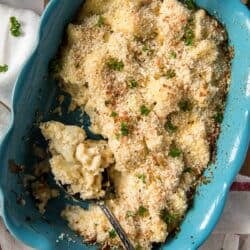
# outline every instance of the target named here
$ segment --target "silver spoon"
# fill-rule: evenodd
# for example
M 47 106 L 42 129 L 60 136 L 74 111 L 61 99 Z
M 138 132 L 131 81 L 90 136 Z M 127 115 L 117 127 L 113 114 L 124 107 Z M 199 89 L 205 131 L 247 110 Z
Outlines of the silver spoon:
M 93 200 L 88 200 L 89 202 L 94 204 L 100 207 L 114 229 L 122 242 L 126 250 L 133 250 L 135 249 L 130 241 L 127 236 L 125 232 L 116 218 L 109 208 L 106 206 L 104 200 L 99 200 L 91 199 Z M 84 201 L 82 199 L 71 195 L 63 185 L 59 182 L 57 182 L 57 184 L 63 191 L 65 193 L 71 197 L 73 201 L 75 201 L 80 204 Z

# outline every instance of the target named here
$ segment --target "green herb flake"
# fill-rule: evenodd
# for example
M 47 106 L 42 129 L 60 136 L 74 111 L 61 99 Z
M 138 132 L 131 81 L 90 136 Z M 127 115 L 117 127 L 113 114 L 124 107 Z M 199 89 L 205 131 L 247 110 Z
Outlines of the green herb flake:
M 223 113 L 222 112 L 218 112 L 214 117 L 214 119 L 217 123 L 221 124 L 223 120 Z
M 145 105 L 142 105 L 140 108 L 141 115 L 147 116 L 150 112 L 150 108 L 149 110 Z
M 129 81 L 129 84 L 128 84 L 131 89 L 136 88 L 138 86 L 138 82 L 134 79 L 133 79 Z
M 185 0 L 184 2 L 188 9 L 193 10 L 195 10 L 197 7 L 194 1 L 195 0 Z
M 97 24 L 98 27 L 102 27 L 105 23 L 105 19 L 101 14 L 98 19 Z
M 178 104 L 179 107 L 181 111 L 188 112 L 186 111 L 191 111 L 192 109 L 192 104 L 190 100 L 186 98 L 181 100 L 180 100 Z
M 142 49 L 143 52 L 147 52 L 147 54 L 152 55 L 154 51 L 154 50 L 149 47 L 148 46 L 144 44 L 142 48 Z
M 3 73 L 8 71 L 8 65 L 6 64 L 2 65 L 0 65 L 0 73 Z
M 122 137 L 123 136 L 128 136 L 129 132 L 128 126 L 126 122 L 122 122 L 121 125 L 120 129 Z
M 176 132 L 177 130 L 177 126 L 173 125 L 170 119 L 167 119 L 167 120 L 164 126 L 165 130 L 169 132 L 170 133 Z
M 190 46 L 193 45 L 195 36 L 194 33 L 193 28 L 192 30 L 193 23 L 193 19 L 190 19 L 187 23 L 185 27 L 184 28 L 184 32 L 183 39 L 184 43 L 186 46 Z
M 16 17 L 12 16 L 11 18 L 10 16 L 10 31 L 13 36 L 17 37 L 21 35 L 21 29 L 20 31 L 21 25 L 19 21 L 18 21 Z
M 138 215 L 142 217 L 147 215 L 148 213 L 148 209 L 141 205 L 138 210 L 137 213 Z
M 140 174 L 136 176 L 145 184 L 146 182 L 146 176 L 144 174 Z
M 147 45 L 143 45 L 142 50 L 144 52 L 150 51 L 149 50 L 149 49 Z
M 192 173 L 193 169 L 192 171 L 192 168 L 188 167 L 184 169 L 183 172 L 184 173 Z
M 123 61 L 120 60 L 120 62 L 118 59 L 114 58 L 110 58 L 107 62 L 108 63 L 106 63 L 109 68 L 109 69 L 117 71 L 122 71 L 124 67 L 124 65 Z
M 182 151 L 175 146 L 173 146 L 170 148 L 169 155 L 174 158 L 175 158 L 180 156 L 182 152 L 180 152 Z
M 171 51 L 169 55 L 170 58 L 176 59 L 177 55 L 175 51 Z
M 168 79 L 174 78 L 176 75 L 175 70 L 171 69 L 167 70 L 167 71 L 164 76 Z
M 111 101 L 109 100 L 105 100 L 104 102 L 105 106 L 107 106 L 111 104 Z
M 113 239 L 114 238 L 117 236 L 116 231 L 113 229 L 109 231 L 109 237 Z
M 193 43 L 194 34 L 192 30 L 190 29 L 188 29 L 185 31 L 184 42 L 186 46 L 191 46 Z
M 178 220 L 178 216 L 170 213 L 169 212 L 167 209 L 162 209 L 164 210 L 161 210 L 160 216 L 163 221 L 167 224 L 169 225 L 171 224 L 175 224 Z
M 139 244 L 138 243 L 135 247 L 135 250 L 143 250 L 142 246 Z
M 126 218 L 133 217 L 134 215 L 134 213 L 133 212 L 129 210 L 129 211 L 126 212 Z
M 113 110 L 110 116 L 114 118 L 118 116 L 118 113 L 114 111 Z

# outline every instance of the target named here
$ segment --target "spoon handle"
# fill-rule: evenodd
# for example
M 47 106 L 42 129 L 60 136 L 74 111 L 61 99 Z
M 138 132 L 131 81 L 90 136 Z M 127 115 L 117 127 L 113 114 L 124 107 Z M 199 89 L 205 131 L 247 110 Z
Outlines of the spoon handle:
M 126 250 L 134 250 L 134 248 L 127 236 L 125 232 L 122 228 L 120 224 L 108 207 L 102 202 L 97 202 L 97 204 L 102 210 L 106 216 L 113 227 L 124 245 Z

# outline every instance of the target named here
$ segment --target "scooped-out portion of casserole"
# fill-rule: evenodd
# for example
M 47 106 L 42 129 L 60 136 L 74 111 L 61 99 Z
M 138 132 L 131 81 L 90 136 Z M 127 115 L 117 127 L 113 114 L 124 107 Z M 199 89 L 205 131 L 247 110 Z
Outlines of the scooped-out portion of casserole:
M 118 220 L 136 249 L 151 249 L 153 242 L 161 243 L 165 241 L 169 234 L 177 230 L 187 210 L 196 186 L 212 158 L 217 137 L 223 117 L 224 105 L 230 77 L 230 68 L 231 52 L 228 45 L 226 32 L 219 22 L 210 16 L 203 9 L 198 9 L 192 1 L 162 0 L 86 0 L 74 22 L 67 27 L 66 41 L 61 47 L 54 65 L 54 75 L 60 82 L 60 87 L 72 97 L 71 109 L 80 108 L 90 116 L 92 132 L 102 135 L 104 140 L 94 141 L 87 138 L 84 130 L 79 127 L 66 125 L 53 121 L 40 124 L 42 133 L 49 142 L 49 149 L 52 155 L 50 162 L 52 171 L 56 180 L 69 186 L 71 194 L 79 193 L 82 199 L 106 199 L 106 203 Z M 113 249 L 123 247 L 116 233 L 99 207 L 92 205 L 86 210 L 76 206 L 68 205 L 62 212 L 62 217 L 67 220 L 70 227 L 83 237 L 86 242 L 96 242 Z M 102 185 L 105 171 L 115 190 L 114 196 L 110 196 Z

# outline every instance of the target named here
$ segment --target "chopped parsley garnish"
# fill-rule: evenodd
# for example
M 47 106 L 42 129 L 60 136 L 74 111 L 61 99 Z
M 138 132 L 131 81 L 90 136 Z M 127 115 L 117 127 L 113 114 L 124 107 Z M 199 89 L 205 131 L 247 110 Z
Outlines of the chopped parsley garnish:
M 182 152 L 182 151 L 175 146 L 173 146 L 170 148 L 169 155 L 174 158 L 175 158 L 180 156 Z
M 213 118 L 215 121 L 216 122 L 220 124 L 223 122 L 224 115 L 223 114 L 223 110 L 224 112 L 223 106 L 219 105 L 217 105 L 216 108 L 216 113 L 213 117 Z
M 161 210 L 160 216 L 163 221 L 167 224 L 169 225 L 171 224 L 175 224 L 178 220 L 178 216 L 174 215 L 175 214 L 170 214 L 167 209 L 162 209 L 164 210 Z
M 190 19 L 184 28 L 184 31 L 183 40 L 186 46 L 190 46 L 193 45 L 194 39 L 195 38 L 193 29 L 192 28 L 193 24 L 193 20 L 191 19 Z
M 147 116 L 150 112 L 150 108 L 149 110 L 145 105 L 142 105 L 140 108 L 141 115 Z
M 139 244 L 138 243 L 135 247 L 135 250 L 143 250 L 142 246 Z
M 171 51 L 170 54 L 170 58 L 172 58 L 176 59 L 177 55 L 175 51 Z
M 184 173 L 192 173 L 193 169 L 192 171 L 192 168 L 188 167 L 184 169 L 183 172 Z
M 150 50 L 149 49 L 147 45 L 143 45 L 142 50 L 142 51 L 146 52 Z
M 167 70 L 167 72 L 165 73 L 165 77 L 168 79 L 170 79 L 176 76 L 175 70 L 171 69 Z
M 113 239 L 114 238 L 116 237 L 116 231 L 113 229 L 109 231 L 109 237 Z
M 171 118 L 168 118 L 164 126 L 165 130 L 169 132 L 170 133 L 176 132 L 177 130 L 177 126 L 173 125 L 170 119 Z
M 223 113 L 222 112 L 218 112 L 214 117 L 214 119 L 216 122 L 221 124 L 223 120 Z
M 105 107 L 106 106 L 110 105 L 111 101 L 109 100 L 105 100 L 104 105 L 105 103 Z
M 109 68 L 109 69 L 117 71 L 122 71 L 124 67 L 124 65 L 123 61 L 120 60 L 120 62 L 118 59 L 114 58 L 110 58 L 107 62 L 108 63 L 106 63 Z
M 193 29 L 188 28 L 185 30 L 184 41 L 185 45 L 190 46 L 193 44 L 194 34 L 192 30 Z
M 98 27 L 102 27 L 105 23 L 105 21 L 104 17 L 100 15 L 98 19 L 97 24 Z
M 142 217 L 147 215 L 148 213 L 148 209 L 141 205 L 138 210 L 137 213 L 138 215 Z
M 21 25 L 18 21 L 16 17 L 12 16 L 11 18 L 10 16 L 10 30 L 12 35 L 16 37 L 20 36 L 21 34 L 21 29 L 20 31 Z
M 186 111 L 191 111 L 192 109 L 192 104 L 190 100 L 186 98 L 187 99 L 183 99 L 179 101 L 178 105 L 181 111 L 188 112 Z
M 193 10 L 195 10 L 197 6 L 196 5 L 194 1 L 195 0 L 184 0 L 184 2 L 188 9 Z
M 129 81 L 129 84 L 128 84 L 131 89 L 136 88 L 138 86 L 138 82 L 134 79 L 133 79 Z
M 146 182 L 146 176 L 144 174 L 140 174 L 136 176 L 145 184 Z
M 155 51 L 147 46 L 149 45 L 144 44 L 142 48 L 143 53 L 144 52 L 148 52 L 146 53 L 151 54 Z
M 142 51 L 146 52 L 147 51 L 150 49 L 145 45 L 142 47 Z
M 134 213 L 133 212 L 129 210 L 129 211 L 126 212 L 126 218 L 133 217 L 134 215 Z
M 121 125 L 120 129 L 122 137 L 123 136 L 128 136 L 129 132 L 128 126 L 126 122 L 122 122 Z
M 2 65 L 0 65 L 0 73 L 7 72 L 8 70 L 8 65 L 6 64 Z
M 112 110 L 111 117 L 115 117 L 114 118 L 118 116 L 117 112 L 113 111 Z

